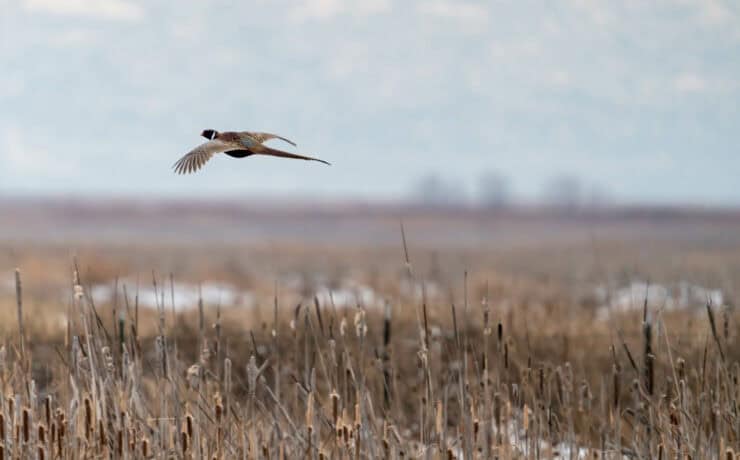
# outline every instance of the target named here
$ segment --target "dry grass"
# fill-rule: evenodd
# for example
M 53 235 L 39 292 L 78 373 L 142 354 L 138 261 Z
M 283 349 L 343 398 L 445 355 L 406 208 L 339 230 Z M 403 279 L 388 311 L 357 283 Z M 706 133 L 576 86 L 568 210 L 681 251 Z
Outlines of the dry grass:
M 343 308 L 281 293 L 255 310 L 204 309 L 176 314 L 168 308 L 169 277 L 153 280 L 165 300 L 156 311 L 138 308 L 131 291 L 107 305 L 96 305 L 86 286 L 115 272 L 111 263 L 91 281 L 74 272 L 67 284 L 69 303 L 62 310 L 67 321 L 62 335 L 43 323 L 53 299 L 24 306 L 23 283 L 45 274 L 42 264 L 18 279 L 14 314 L 2 316 L 6 333 L 0 357 L 1 458 L 522 458 L 732 458 L 740 443 L 739 392 L 740 352 L 732 309 L 709 306 L 704 315 L 653 309 L 599 319 L 558 283 L 535 273 L 535 282 L 521 282 L 522 276 L 488 272 L 451 278 L 449 300 L 406 296 L 397 285 L 442 276 L 434 271 L 416 274 L 410 264 L 376 282 L 392 289 L 394 299 L 385 309 Z M 696 263 L 714 260 L 710 254 Z

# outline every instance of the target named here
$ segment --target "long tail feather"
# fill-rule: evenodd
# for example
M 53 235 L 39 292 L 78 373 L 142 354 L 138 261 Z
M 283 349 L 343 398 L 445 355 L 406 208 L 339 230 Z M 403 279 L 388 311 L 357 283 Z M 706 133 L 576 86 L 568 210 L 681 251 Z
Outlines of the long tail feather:
M 323 163 L 327 165 L 331 165 L 331 163 L 317 158 L 286 152 L 276 149 L 275 149 L 262 145 L 259 151 L 254 151 L 254 153 L 259 154 L 287 158 L 307 160 L 313 161 L 317 161 Z

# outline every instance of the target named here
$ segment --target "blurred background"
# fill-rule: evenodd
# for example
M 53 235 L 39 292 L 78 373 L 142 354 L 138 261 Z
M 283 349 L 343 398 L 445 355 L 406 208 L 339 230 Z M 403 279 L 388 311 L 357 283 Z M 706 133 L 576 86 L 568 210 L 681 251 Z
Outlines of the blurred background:
M 194 304 L 196 282 L 214 288 L 211 303 L 251 304 L 269 301 L 277 286 L 299 300 L 320 293 L 344 293 L 348 303 L 393 300 L 405 262 L 400 226 L 403 221 L 412 263 L 444 299 L 457 298 L 466 269 L 481 291 L 498 282 L 501 294 L 526 284 L 528 293 L 561 289 L 568 301 L 605 304 L 604 290 L 624 290 L 628 305 L 651 281 L 661 286 L 655 302 L 702 305 L 711 293 L 716 302 L 728 303 L 740 273 L 740 200 L 738 147 L 740 139 L 740 4 L 719 0 L 636 2 L 584 1 L 540 2 L 332 0 L 226 2 L 107 0 L 0 0 L 0 258 L 6 298 L 13 299 L 12 268 L 22 266 L 36 305 L 48 309 L 69 288 L 72 259 L 77 258 L 97 296 L 110 300 L 117 279 L 144 289 L 154 274 L 182 281 L 176 303 Z M 170 168 L 177 159 L 203 140 L 198 134 L 205 128 L 275 132 L 298 142 L 297 152 L 329 160 L 332 166 L 270 158 L 216 158 L 197 174 L 178 177 Z

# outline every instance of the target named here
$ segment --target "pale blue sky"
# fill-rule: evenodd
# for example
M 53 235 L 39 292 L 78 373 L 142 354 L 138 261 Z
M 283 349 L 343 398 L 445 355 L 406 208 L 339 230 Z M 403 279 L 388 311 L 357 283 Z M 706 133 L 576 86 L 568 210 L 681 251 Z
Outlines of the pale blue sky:
M 549 178 L 566 172 L 608 189 L 621 201 L 740 204 L 740 2 L 716 0 L 615 1 L 607 0 L 533 1 L 373 0 L 235 1 L 41 0 L 0 0 L 0 192 L 35 193 L 210 195 L 302 194 L 391 198 L 406 195 L 416 177 L 434 171 L 471 189 L 481 172 L 495 169 L 510 177 L 516 196 L 536 198 Z M 265 158 L 217 158 L 196 176 L 172 175 L 171 163 L 203 139 L 197 136 L 203 128 L 274 131 L 298 142 L 298 151 L 330 160 L 334 166 Z

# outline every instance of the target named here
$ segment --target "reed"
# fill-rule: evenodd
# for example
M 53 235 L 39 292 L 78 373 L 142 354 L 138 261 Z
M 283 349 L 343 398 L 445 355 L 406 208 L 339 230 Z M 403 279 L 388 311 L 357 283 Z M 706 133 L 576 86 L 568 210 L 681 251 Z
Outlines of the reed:
M 0 458 L 75 458 L 82 451 L 91 458 L 391 458 L 586 458 L 734 458 L 740 442 L 740 353 L 728 344 L 737 327 L 731 310 L 724 309 L 720 328 L 711 308 L 701 324 L 707 340 L 688 340 L 679 322 L 657 315 L 634 316 L 607 330 L 568 325 L 551 328 L 552 335 L 530 333 L 535 326 L 524 312 L 505 313 L 490 300 L 487 285 L 481 291 L 481 309 L 470 308 L 466 286 L 462 304 L 417 302 L 400 296 L 376 312 L 361 305 L 345 310 L 310 296 L 313 308 L 300 306 L 282 313 L 276 288 L 271 324 L 245 331 L 232 328 L 224 311 L 217 312 L 214 329 L 204 305 L 190 319 L 164 314 L 163 300 L 156 316 L 121 314 L 123 306 L 109 307 L 115 322 L 99 318 L 106 310 L 95 306 L 78 272 L 74 274 L 69 339 L 52 359 L 37 352 L 33 334 L 24 329 L 23 301 L 17 300 L 17 339 L 7 340 L 0 353 Z M 602 374 L 586 373 L 585 368 L 603 356 Z M 598 333 L 602 351 L 587 341 Z M 191 332 L 181 334 L 170 320 Z M 105 333 L 112 323 L 116 333 Z M 18 299 L 22 295 L 18 274 Z M 150 335 L 138 333 L 148 327 Z

